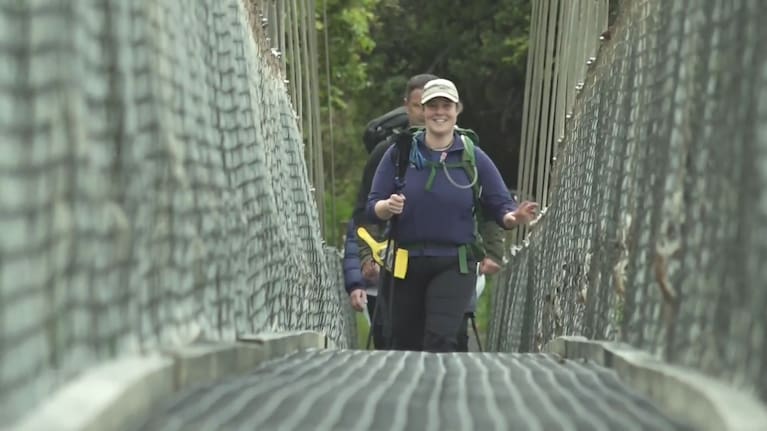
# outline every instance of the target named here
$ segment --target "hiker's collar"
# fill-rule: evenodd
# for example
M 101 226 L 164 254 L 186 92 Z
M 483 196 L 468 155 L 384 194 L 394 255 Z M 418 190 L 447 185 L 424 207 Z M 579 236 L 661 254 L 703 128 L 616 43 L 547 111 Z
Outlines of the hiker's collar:
M 464 149 L 464 143 L 462 138 L 461 140 L 461 135 L 457 131 L 453 131 L 453 140 L 452 145 L 450 145 L 446 152 L 452 152 Z M 425 149 L 437 152 L 443 151 L 441 150 L 434 150 L 427 146 L 425 142 L 425 132 L 416 135 L 416 140 L 419 146 Z

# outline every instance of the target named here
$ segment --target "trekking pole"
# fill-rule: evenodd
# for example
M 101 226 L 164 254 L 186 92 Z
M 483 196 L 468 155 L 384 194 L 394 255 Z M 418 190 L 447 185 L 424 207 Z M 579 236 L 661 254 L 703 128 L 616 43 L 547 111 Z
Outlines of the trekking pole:
M 481 343 L 480 338 L 476 324 L 475 317 L 474 313 L 471 313 L 469 317 L 471 321 L 472 326 L 478 346 L 479 352 L 483 352 L 483 349 Z
M 382 283 L 379 282 L 379 286 L 381 286 L 381 290 L 379 295 L 377 295 L 376 302 L 373 310 L 373 314 L 371 317 L 370 330 L 368 334 L 366 345 L 366 350 L 370 350 L 371 342 L 376 326 L 377 319 L 380 319 L 381 308 L 385 309 L 385 305 L 383 302 L 383 290 Z M 378 348 L 383 349 L 384 346 L 375 346 Z
M 371 341 L 376 325 L 381 318 L 384 317 L 384 343 L 390 344 L 392 315 L 393 306 L 388 306 L 388 313 L 386 302 L 388 300 L 392 300 L 393 296 L 387 296 L 386 286 L 391 292 L 394 288 L 394 269 L 397 262 L 396 244 L 397 218 L 395 215 L 391 220 L 385 246 L 379 248 L 374 241 L 375 241 L 364 229 L 358 230 L 358 236 L 367 242 L 374 254 L 383 252 L 383 256 L 378 255 L 382 271 L 379 285 L 380 291 L 371 318 L 370 330 L 367 337 L 366 349 L 370 349 Z M 390 346 L 375 346 L 381 349 L 387 348 Z M 388 315 L 388 322 L 385 318 L 387 313 Z M 391 272 L 386 268 L 391 267 Z M 388 264 L 391 257 L 391 265 Z
M 384 299 L 388 301 L 388 319 L 384 327 L 384 336 L 387 350 L 391 348 L 394 344 L 393 329 L 394 290 L 395 286 L 394 270 L 396 263 L 396 235 L 398 216 L 394 215 L 391 219 L 389 232 L 387 236 L 387 244 L 384 259 L 384 276 L 389 277 L 381 282 Z M 388 283 L 389 288 L 388 297 L 385 287 Z M 386 264 L 391 256 L 391 265 Z M 390 266 L 391 270 L 386 270 L 386 266 Z
M 380 303 L 380 298 L 377 298 L 375 306 L 373 311 L 373 315 L 371 317 L 371 321 L 369 331 L 367 338 L 366 346 L 366 350 L 370 350 L 371 342 L 373 335 L 374 330 L 376 321 L 376 317 L 378 313 L 380 306 L 379 301 Z
M 373 260 L 383 268 L 379 283 L 380 292 L 376 300 L 370 325 L 372 329 L 369 333 L 367 339 L 366 348 L 369 349 L 371 340 L 376 327 L 379 326 L 381 321 L 385 323 L 384 327 L 387 333 L 383 336 L 388 337 L 388 323 L 385 318 L 387 313 L 387 296 L 386 289 L 393 280 L 386 277 L 391 275 L 394 271 L 390 272 L 386 269 L 390 266 L 388 261 L 391 257 L 393 265 L 397 263 L 397 256 L 395 248 L 395 239 L 396 233 L 392 233 L 392 224 L 390 223 L 386 241 L 384 242 L 377 242 L 365 228 L 358 228 L 357 234 L 360 239 L 367 243 L 373 253 Z M 383 349 L 385 345 L 378 345 L 375 347 Z M 384 344 L 384 340 L 379 344 Z M 396 232 L 396 225 L 394 229 Z

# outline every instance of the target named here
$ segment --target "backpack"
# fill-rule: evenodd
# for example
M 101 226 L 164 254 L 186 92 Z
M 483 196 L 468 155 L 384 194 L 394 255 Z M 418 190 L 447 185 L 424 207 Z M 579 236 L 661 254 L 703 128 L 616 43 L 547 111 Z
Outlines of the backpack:
M 376 145 L 398 131 L 405 130 L 409 127 L 409 122 L 406 110 L 404 106 L 400 106 L 370 121 L 365 127 L 363 135 L 363 142 L 368 152 L 371 153 Z

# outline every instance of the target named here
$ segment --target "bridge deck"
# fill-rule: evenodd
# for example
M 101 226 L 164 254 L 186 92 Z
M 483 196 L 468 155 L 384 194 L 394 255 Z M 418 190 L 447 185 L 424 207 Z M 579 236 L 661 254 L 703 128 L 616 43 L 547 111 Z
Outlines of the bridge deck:
M 666 418 L 649 402 L 622 384 L 612 371 L 591 363 L 559 359 L 553 355 L 481 353 L 437 354 L 410 352 L 335 350 L 309 350 L 267 362 L 245 375 L 195 387 L 156 409 L 152 416 L 136 427 L 143 430 L 215 430 L 238 429 L 289 430 L 537 430 L 545 431 L 560 430 L 608 431 L 615 430 L 685 430 L 689 429 Z

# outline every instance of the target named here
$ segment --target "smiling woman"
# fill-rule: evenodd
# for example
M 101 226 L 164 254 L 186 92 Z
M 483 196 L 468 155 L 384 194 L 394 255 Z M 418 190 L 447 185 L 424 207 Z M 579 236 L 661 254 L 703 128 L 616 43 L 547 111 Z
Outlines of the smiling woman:
M 496 167 L 489 157 L 455 127 L 462 108 L 458 90 L 448 79 L 435 79 L 425 84 L 421 100 L 425 124 L 424 131 L 400 135 L 396 145 L 389 147 L 376 171 L 368 200 L 367 215 L 374 223 L 396 218 L 396 229 L 392 227 L 390 233 L 398 247 L 408 251 L 407 272 L 391 285 L 383 285 L 383 300 L 390 303 L 392 333 L 388 344 L 394 349 L 445 352 L 455 351 L 457 347 L 457 332 L 465 311 L 474 293 L 477 272 L 471 270 L 482 257 L 474 254 L 472 246 L 476 239 L 475 205 L 479 205 L 484 216 L 506 229 L 532 221 L 538 204 L 524 201 L 519 207 L 511 197 Z M 466 153 L 471 153 L 472 169 L 465 169 Z M 474 195 L 474 184 L 478 184 L 483 193 Z

